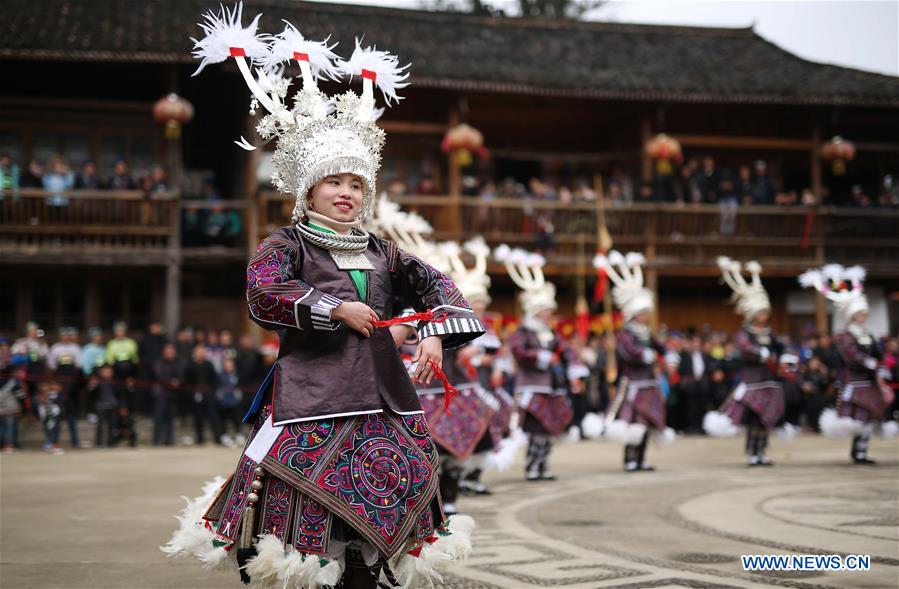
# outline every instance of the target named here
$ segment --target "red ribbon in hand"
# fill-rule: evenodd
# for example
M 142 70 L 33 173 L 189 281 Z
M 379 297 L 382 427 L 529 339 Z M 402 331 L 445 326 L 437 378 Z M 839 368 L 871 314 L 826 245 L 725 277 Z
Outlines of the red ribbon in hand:
M 437 378 L 442 381 L 444 389 L 444 406 L 448 415 L 451 415 L 450 407 L 452 399 L 456 397 L 459 394 L 457 389 L 450 383 L 447 377 L 440 367 L 432 360 L 428 360 Z M 403 353 L 400 358 L 412 362 L 413 360 L 412 356 Z
M 389 327 L 395 325 L 412 322 L 413 321 L 425 321 L 433 323 L 444 323 L 448 317 L 448 313 L 444 313 L 437 318 L 430 309 L 423 313 L 415 313 L 405 316 L 397 317 L 386 320 L 379 320 L 374 322 L 374 327 Z

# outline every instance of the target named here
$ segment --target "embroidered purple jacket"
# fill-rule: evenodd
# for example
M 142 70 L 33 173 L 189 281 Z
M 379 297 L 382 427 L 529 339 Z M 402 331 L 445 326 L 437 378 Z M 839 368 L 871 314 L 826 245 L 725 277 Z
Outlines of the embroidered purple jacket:
M 285 226 L 260 244 L 247 269 L 247 302 L 251 319 L 268 330 L 279 330 L 281 344 L 275 369 L 273 413 L 275 424 L 383 411 L 384 406 L 399 414 L 420 413 L 421 407 L 414 388 L 387 328 L 377 329 L 370 339 L 331 319 L 331 311 L 345 301 L 358 301 L 359 297 L 348 272 L 338 269 L 329 252 L 304 240 L 297 229 Z M 420 312 L 430 309 L 438 313 L 448 313 L 448 319 L 444 323 L 419 322 L 418 329 L 420 339 L 435 335 L 442 336 L 444 349 L 457 347 L 480 336 L 484 328 L 454 285 L 447 277 L 415 257 L 401 250 L 392 242 L 372 236 L 365 254 L 375 269 L 366 272 L 367 285 L 365 302 L 382 319 L 392 317 L 397 297 Z
M 870 367 L 878 365 L 881 356 L 873 337 L 868 335 L 862 339 L 858 338 L 850 332 L 846 331 L 836 335 L 835 340 L 844 365 L 842 376 L 843 382 L 874 381 L 876 376 L 876 368 Z
M 779 356 L 783 350 L 783 346 L 772 332 L 761 335 L 756 334 L 746 328 L 744 328 L 735 335 L 734 340 L 735 347 L 741 358 L 741 381 L 746 384 L 754 384 L 767 381 L 775 381 L 775 376 L 771 369 L 772 365 L 776 366 Z
M 654 368 L 658 355 L 666 353 L 664 347 L 651 335 L 648 341 L 644 342 L 631 329 L 623 328 L 616 334 L 616 350 L 618 365 L 622 375 L 632 381 L 655 379 Z M 647 348 L 652 351 L 652 358 L 645 357 L 644 352 Z

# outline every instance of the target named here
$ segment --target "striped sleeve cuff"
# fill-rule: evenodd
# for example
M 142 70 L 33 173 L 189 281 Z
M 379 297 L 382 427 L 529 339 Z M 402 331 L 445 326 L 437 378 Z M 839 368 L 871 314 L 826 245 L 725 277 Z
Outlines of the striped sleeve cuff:
M 485 328 L 478 318 L 472 315 L 468 317 L 447 318 L 444 322 L 429 322 L 419 326 L 419 341 L 432 336 L 441 336 L 444 341 L 444 348 L 449 349 L 457 347 L 475 339 L 485 332 Z
M 337 298 L 327 294 L 322 294 L 321 299 L 310 307 L 311 319 L 314 330 L 334 331 L 340 326 L 340 321 L 331 321 L 331 312 L 340 305 L 343 301 Z

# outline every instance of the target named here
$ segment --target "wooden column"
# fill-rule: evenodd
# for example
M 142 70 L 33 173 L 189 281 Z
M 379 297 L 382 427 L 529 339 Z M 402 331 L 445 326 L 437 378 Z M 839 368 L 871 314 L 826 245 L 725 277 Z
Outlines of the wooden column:
M 641 152 L 641 180 L 644 182 L 650 182 L 652 179 L 652 163 L 645 149 L 646 145 L 652 137 L 652 122 L 650 116 L 645 116 L 642 122 L 640 146 Z
M 830 333 L 830 328 L 826 308 L 826 302 L 823 296 L 815 293 L 815 319 L 816 329 L 819 334 L 824 333 Z M 816 266 L 824 265 L 825 257 L 824 247 L 818 244 L 815 248 L 815 260 Z
M 181 248 L 180 219 L 180 193 L 175 193 L 170 203 L 170 230 L 166 265 L 164 325 L 167 333 L 171 335 L 176 334 L 180 324 L 181 280 L 181 265 L 182 261 Z
M 819 148 L 821 139 L 820 127 L 816 122 L 813 129 L 812 140 L 813 144 L 810 155 L 810 168 L 811 188 L 818 202 L 822 204 L 823 191 L 821 159 L 819 155 L 820 151 Z
M 448 228 L 454 235 L 458 235 L 461 230 L 461 193 L 462 187 L 461 168 L 455 153 L 449 152 L 448 157 L 448 192 L 450 200 Z M 460 123 L 459 109 L 454 107 L 449 116 L 449 129 Z
M 657 332 L 659 327 L 659 319 L 658 272 L 655 265 L 656 257 L 656 246 L 655 242 L 656 224 L 656 218 L 655 213 L 651 213 L 648 218 L 644 230 L 645 241 L 646 245 L 645 250 L 646 263 L 644 275 L 644 279 L 645 287 L 651 291 L 656 302 L 651 313 L 650 325 L 653 332 Z

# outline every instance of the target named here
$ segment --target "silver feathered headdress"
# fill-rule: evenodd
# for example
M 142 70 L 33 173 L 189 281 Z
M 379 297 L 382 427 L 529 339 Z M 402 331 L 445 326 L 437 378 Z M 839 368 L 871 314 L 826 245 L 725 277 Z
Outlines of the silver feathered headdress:
M 750 261 L 743 265 L 739 262 L 723 256 L 717 259 L 717 263 L 722 274 L 724 281 L 729 285 L 733 292 L 732 300 L 736 303 L 736 310 L 748 321 L 761 311 L 771 311 L 771 304 L 767 292 L 762 284 L 760 277 L 763 267 L 756 261 Z M 744 269 L 752 276 L 748 282 L 741 273 Z
M 860 312 L 869 312 L 868 302 L 863 290 L 863 284 L 866 277 L 866 270 L 860 266 L 845 268 L 838 264 L 827 264 L 818 269 L 811 269 L 798 276 L 798 282 L 805 288 L 814 288 L 828 300 L 833 303 L 838 313 L 846 320 L 851 320 L 854 315 Z
M 332 174 L 349 173 L 359 176 L 365 185 L 365 197 L 359 221 L 363 219 L 373 205 L 384 133 L 375 123 L 382 111 L 375 108 L 374 87 L 379 89 L 388 105 L 400 100 L 397 90 L 408 85 L 408 65 L 401 67 L 396 56 L 372 47 L 362 47 L 358 39 L 352 56 L 347 60 L 340 60 L 326 41 L 309 41 L 289 22 L 278 35 L 257 34 L 259 14 L 246 29 L 242 25 L 242 3 L 229 8 L 222 7 L 219 13 L 208 12 L 200 25 L 205 35 L 201 40 L 193 39 L 195 46 L 193 55 L 202 60 L 194 76 L 208 65 L 223 62 L 232 56 L 252 94 L 250 109 L 252 115 L 260 104 L 267 112 L 256 127 L 257 132 L 264 141 L 277 140 L 273 164 L 272 182 L 279 191 L 295 196 L 294 223 L 306 213 L 308 191 L 321 179 Z M 319 79 L 339 80 L 342 76 L 361 76 L 364 85 L 361 96 L 351 91 L 329 98 L 316 86 Z M 302 89 L 294 95 L 292 108 L 287 106 L 286 98 L 291 79 L 283 77 L 283 64 L 295 59 L 300 67 L 303 83 Z M 236 144 L 248 151 L 257 148 L 242 137 Z M 250 65 L 259 65 L 253 76 Z
M 614 285 L 612 293 L 615 304 L 620 308 L 626 320 L 630 320 L 641 312 L 652 311 L 654 307 L 654 299 L 652 291 L 644 286 L 642 267 L 646 260 L 642 253 L 630 252 L 624 255 L 613 249 L 607 257 L 600 254 L 595 257 L 593 261 L 595 269 L 604 269 Z
M 497 261 L 503 263 L 512 281 L 521 289 L 520 298 L 525 317 L 533 317 L 542 310 L 549 309 L 553 310 L 557 309 L 555 285 L 546 281 L 542 269 L 545 264 L 545 259 L 541 254 L 531 253 L 519 248 L 513 249 L 503 243 L 494 250 L 494 256 Z

